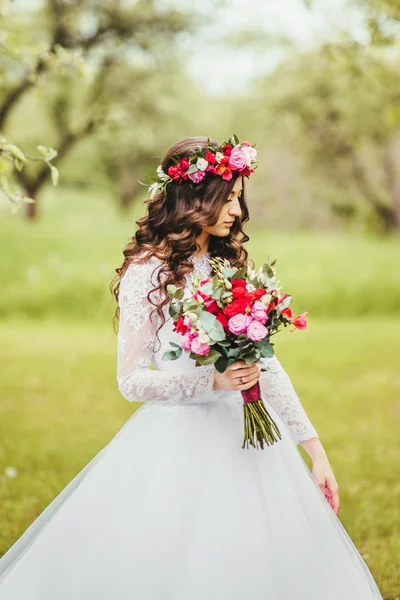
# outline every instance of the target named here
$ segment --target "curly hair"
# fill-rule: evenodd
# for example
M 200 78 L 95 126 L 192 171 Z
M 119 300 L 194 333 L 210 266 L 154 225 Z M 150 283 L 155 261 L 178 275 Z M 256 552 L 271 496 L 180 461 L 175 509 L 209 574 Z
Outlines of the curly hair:
M 234 174 L 230 181 L 226 181 L 219 177 L 206 178 L 201 182 L 192 187 L 184 182 L 173 182 L 166 187 L 166 191 L 157 193 L 154 197 L 144 201 L 147 206 L 147 214 L 136 221 L 137 230 L 125 247 L 123 253 L 125 257 L 121 266 L 115 269 L 117 274 L 110 283 L 109 287 L 118 304 L 120 281 L 132 261 L 142 263 L 154 256 L 163 263 L 157 274 L 158 286 L 148 293 L 147 300 L 155 307 L 150 316 L 156 311 L 161 319 L 161 324 L 156 333 L 159 342 L 158 332 L 165 323 L 164 306 L 170 302 L 166 289 L 169 284 L 184 285 L 184 276 L 194 269 L 189 257 L 201 248 L 195 239 L 203 232 L 201 228 L 216 225 L 221 210 L 226 202 L 238 176 Z M 249 213 L 245 197 L 244 178 L 243 179 L 243 190 L 240 202 L 242 212 L 241 217 L 236 217 L 228 235 L 221 237 L 210 235 L 208 251 L 212 257 L 217 256 L 228 259 L 232 266 L 239 268 L 247 265 L 248 253 L 242 244 L 250 239 L 241 228 L 249 219 Z M 170 148 L 161 162 L 162 170 L 167 173 L 169 167 L 175 164 L 172 157 L 182 158 L 189 155 L 199 146 L 206 149 L 208 138 L 203 136 L 185 138 Z M 161 303 L 151 299 L 149 295 L 160 294 L 162 299 Z M 113 320 L 120 318 L 120 310 L 118 305 Z M 211 139 L 212 144 L 219 145 L 216 139 Z M 145 252 L 145 257 L 139 258 Z

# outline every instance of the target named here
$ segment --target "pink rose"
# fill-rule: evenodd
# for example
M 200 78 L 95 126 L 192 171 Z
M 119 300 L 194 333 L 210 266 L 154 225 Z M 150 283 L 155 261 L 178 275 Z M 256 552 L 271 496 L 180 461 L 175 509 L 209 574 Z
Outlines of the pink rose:
M 252 320 L 252 316 L 239 313 L 230 318 L 228 321 L 228 327 L 229 331 L 235 335 L 238 335 L 246 331 Z
M 231 153 L 229 159 L 229 165 L 240 171 L 241 170 L 245 168 L 246 168 L 247 164 L 246 157 L 244 152 L 242 148 L 238 146 L 234 147 Z
M 205 171 L 199 170 L 189 174 L 188 177 L 195 183 L 199 183 L 204 179 L 206 174 Z
M 189 333 L 185 333 L 181 338 L 181 344 L 184 351 L 189 352 L 190 352 L 191 348 L 191 336 Z
M 200 356 L 203 356 L 208 354 L 210 350 L 210 346 L 206 343 L 201 342 L 199 336 L 198 336 L 192 341 L 191 346 L 191 351 L 196 354 Z
M 264 339 L 268 334 L 268 329 L 257 320 L 253 320 L 248 327 L 246 332 L 248 337 L 254 342 L 258 342 Z
M 251 314 L 253 318 L 254 319 L 262 323 L 266 322 L 268 318 L 268 310 L 266 305 L 262 302 L 258 300 L 256 300 L 253 305 Z

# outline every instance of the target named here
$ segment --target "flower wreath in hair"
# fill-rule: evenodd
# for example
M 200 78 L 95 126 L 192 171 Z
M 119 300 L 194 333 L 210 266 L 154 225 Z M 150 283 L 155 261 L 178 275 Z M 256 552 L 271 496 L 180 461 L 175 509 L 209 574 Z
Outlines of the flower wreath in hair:
M 257 151 L 252 143 L 245 141 L 240 143 L 235 134 L 220 146 L 213 145 L 208 138 L 206 150 L 200 146 L 187 157 L 180 158 L 172 157 L 174 164 L 168 168 L 168 172 L 164 173 L 160 164 L 157 168 L 157 176 L 149 187 L 150 198 L 152 198 L 160 191 L 165 192 L 165 187 L 173 181 L 177 182 L 188 181 L 191 185 L 200 183 L 208 176 L 218 176 L 227 181 L 231 180 L 234 172 L 242 176 L 248 177 L 256 169 L 251 167 L 256 161 Z

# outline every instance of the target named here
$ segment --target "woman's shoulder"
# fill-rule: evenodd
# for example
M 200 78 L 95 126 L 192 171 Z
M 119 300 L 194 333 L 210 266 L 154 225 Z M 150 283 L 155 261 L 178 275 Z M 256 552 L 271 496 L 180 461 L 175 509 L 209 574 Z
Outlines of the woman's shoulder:
M 123 288 L 127 289 L 135 287 L 137 289 L 138 284 L 142 287 L 155 286 L 157 270 L 162 266 L 163 262 L 155 256 L 148 252 L 142 252 L 131 259 L 121 280 L 120 284 Z

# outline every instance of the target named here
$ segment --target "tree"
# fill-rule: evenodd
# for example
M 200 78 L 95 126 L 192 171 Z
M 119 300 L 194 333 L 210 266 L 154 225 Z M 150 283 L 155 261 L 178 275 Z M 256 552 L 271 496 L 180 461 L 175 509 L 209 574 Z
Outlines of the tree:
M 268 107 L 274 122 L 278 122 L 281 129 L 285 126 L 291 140 L 304 155 L 308 156 L 311 169 L 321 171 L 325 178 L 342 190 L 342 199 L 333 207 L 349 216 L 357 212 L 356 204 L 349 194 L 349 189 L 357 189 L 357 194 L 374 216 L 377 226 L 385 232 L 395 231 L 400 233 L 400 192 L 399 175 L 395 156 L 400 137 L 400 94 L 397 83 L 400 73 L 398 54 L 349 40 L 327 43 L 314 52 L 302 53 L 280 65 L 279 70 L 262 82 L 264 110 Z
M 150 64 L 165 53 L 165 44 L 173 44 L 178 33 L 189 28 L 191 21 L 183 11 L 162 8 L 155 0 L 144 0 L 122 5 L 119 1 L 97 0 L 77 0 L 72 3 L 67 0 L 49 0 L 38 12 L 29 14 L 30 29 L 26 28 L 26 14 L 14 24 L 16 31 L 31 32 L 33 22 L 40 32 L 39 39 L 44 40 L 40 49 L 30 53 L 25 61 L 19 63 L 15 61 L 12 70 L 8 61 L 7 67 L 13 72 L 7 80 L 0 109 L 0 130 L 5 130 L 12 113 L 18 109 L 23 99 L 35 86 L 39 89 L 49 108 L 49 114 L 59 161 L 63 159 L 81 140 L 95 133 L 106 121 L 112 107 L 106 102 L 110 96 L 108 88 L 109 78 L 117 64 L 126 63 L 131 70 L 132 79 L 129 84 L 134 87 L 135 65 L 139 73 L 146 61 Z M 37 214 L 38 192 L 51 174 L 47 164 L 35 169 L 29 168 L 15 171 L 15 177 L 35 202 L 27 204 L 27 216 L 32 220 Z M 77 84 L 75 80 L 74 59 L 81 65 L 83 59 L 91 76 Z M 12 62 L 17 53 L 10 46 L 6 46 L 7 59 Z

